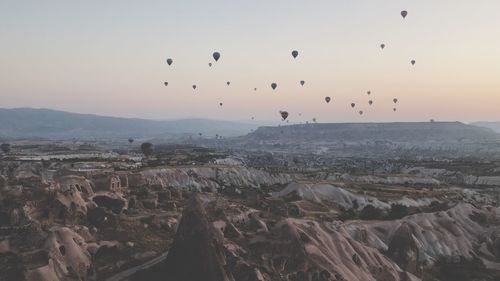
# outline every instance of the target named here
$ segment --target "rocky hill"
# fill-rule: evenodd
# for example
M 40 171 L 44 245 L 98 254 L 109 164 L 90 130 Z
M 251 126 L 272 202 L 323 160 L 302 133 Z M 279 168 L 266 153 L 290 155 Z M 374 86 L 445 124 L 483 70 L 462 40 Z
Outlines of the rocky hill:
M 286 140 L 290 141 L 341 142 L 378 141 L 405 142 L 451 141 L 476 140 L 495 140 L 500 138 L 500 135 L 490 129 L 457 122 L 400 122 L 396 123 L 340 123 L 308 124 L 294 125 L 275 127 L 261 127 L 249 135 L 245 138 L 256 140 Z

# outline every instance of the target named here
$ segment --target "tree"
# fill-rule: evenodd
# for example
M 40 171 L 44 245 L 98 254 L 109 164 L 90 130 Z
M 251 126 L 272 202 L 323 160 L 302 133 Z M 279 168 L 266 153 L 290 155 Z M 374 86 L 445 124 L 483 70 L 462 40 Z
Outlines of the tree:
M 152 143 L 146 142 L 141 144 L 141 150 L 143 154 L 147 157 L 149 157 L 153 155 L 154 151 L 154 147 Z
M 370 204 L 369 204 L 365 206 L 360 213 L 360 218 L 364 220 L 376 220 L 381 218 L 382 216 L 382 210 L 377 208 Z
M 11 145 L 7 143 L 4 143 L 0 145 L 0 149 L 6 154 L 10 152 L 11 148 Z

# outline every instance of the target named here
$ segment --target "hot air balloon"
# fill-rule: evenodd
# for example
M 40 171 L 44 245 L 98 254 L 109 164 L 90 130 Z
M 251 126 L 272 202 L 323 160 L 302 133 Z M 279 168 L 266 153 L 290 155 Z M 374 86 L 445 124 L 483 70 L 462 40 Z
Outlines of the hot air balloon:
M 173 63 L 173 60 L 170 58 L 169 57 L 166 61 L 169 66 Z
M 225 83 L 229 86 L 230 85 L 230 81 L 228 81 Z
M 415 60 L 411 60 L 411 64 L 414 65 L 415 65 L 416 61 Z
M 251 117 L 252 120 L 254 120 L 254 117 Z
M 317 118 L 316 120 L 316 118 L 312 118 L 312 121 L 316 123 Z
M 395 108 L 393 108 L 394 113 L 397 109 Z
M 395 97 L 393 100 L 394 103 L 397 103 L 398 101 L 397 97 L 396 99 Z
M 211 61 L 209 64 L 208 62 L 209 67 L 213 66 L 212 65 Z
M 271 86 L 271 87 L 274 91 L 277 87 L 277 84 L 276 83 L 272 83 Z
M 373 103 L 372 99 L 371 101 L 370 99 L 368 103 L 370 104 L 368 105 L 370 105 L 374 104 Z
M 283 121 L 287 119 L 288 115 L 289 115 L 287 111 L 280 111 L 280 114 L 283 120 Z
M 196 85 L 192 85 L 192 88 L 195 90 L 197 86 Z
M 385 44 L 381 44 L 380 46 L 382 50 L 383 49 L 385 48 Z
M 168 82 L 164 82 L 164 85 L 167 86 L 168 86 Z
M 303 86 L 305 83 L 305 81 L 303 80 L 300 81 L 301 86 Z
M 326 97 L 325 98 L 326 103 L 329 103 L 331 100 L 332 99 L 328 96 Z
M 363 113 L 362 109 L 361 111 L 360 109 L 359 114 L 362 115 Z
M 371 91 L 367 91 L 367 95 L 370 95 L 371 93 Z
M 296 58 L 298 55 L 298 51 L 297 50 L 293 50 L 292 53 L 293 58 Z
M 354 108 L 355 107 L 355 103 L 351 103 L 351 107 Z
M 134 139 L 133 138 L 129 138 L 128 141 L 131 145 L 134 141 Z
M 403 18 L 407 18 L 406 17 L 408 13 L 406 10 L 402 10 L 404 11 L 401 11 L 401 15 Z
M 214 60 L 217 62 L 218 61 L 220 57 L 220 53 L 218 52 L 214 52 L 213 55 Z
M 223 103 L 221 102 L 218 104 L 221 106 L 223 106 Z
M 254 91 L 257 91 L 257 88 L 254 88 Z

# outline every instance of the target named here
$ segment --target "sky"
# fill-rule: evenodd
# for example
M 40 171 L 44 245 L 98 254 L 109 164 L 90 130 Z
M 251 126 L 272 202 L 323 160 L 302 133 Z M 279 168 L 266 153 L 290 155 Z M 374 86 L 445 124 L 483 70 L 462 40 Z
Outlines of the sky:
M 160 119 L 175 119 L 193 117 L 240 121 L 254 119 L 280 121 L 279 110 L 288 110 L 290 122 L 304 122 L 315 117 L 320 122 L 369 122 L 442 120 L 447 121 L 500 121 L 500 0 L 334 0 L 296 1 L 292 0 L 158 1 L 109 0 L 105 1 L 31 0 L 0 0 L 0 108 L 33 107 L 103 115 Z M 221 59 L 215 63 L 212 58 L 213 51 L 221 52 Z M 291 55 L 292 50 L 299 50 L 299 56 L 294 60 Z M 401 10 L 408 10 L 408 16 L 404 20 L 400 15 Z M 398 98 L 397 111 L 393 111 L 393 98 Z M 279 85 L 274 92 L 269 85 L 274 82 Z M 175 61 L 170 67 L 166 63 L 167 57 Z M 324 99 L 327 95 L 333 100 L 327 104 Z M 410 60 L 417 60 L 413 67 Z

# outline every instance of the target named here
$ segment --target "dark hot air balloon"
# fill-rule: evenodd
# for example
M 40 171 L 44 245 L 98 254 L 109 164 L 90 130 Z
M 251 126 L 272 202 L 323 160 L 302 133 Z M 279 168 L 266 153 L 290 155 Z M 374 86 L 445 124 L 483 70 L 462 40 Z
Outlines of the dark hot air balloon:
M 354 108 L 355 107 L 355 103 L 351 103 L 351 107 Z
M 386 48 L 385 47 L 385 44 L 381 44 L 380 47 L 382 49 Z
M 398 101 L 397 97 L 396 99 L 395 97 L 393 100 L 394 103 L 397 103 Z
M 173 63 L 173 59 L 169 58 L 166 60 L 166 61 L 169 66 Z
M 128 141 L 131 145 L 134 141 L 134 139 L 133 138 L 129 138 Z
M 218 104 L 221 106 L 223 106 L 223 103 L 221 102 Z
M 192 88 L 195 90 L 197 86 L 196 85 L 192 85 Z
M 370 95 L 371 93 L 371 91 L 367 91 L 367 95 Z
M 414 65 L 415 65 L 416 61 L 415 60 L 411 60 L 411 64 Z
M 230 81 L 228 81 L 225 83 L 229 86 L 230 85 Z
M 326 97 L 325 98 L 326 103 L 329 103 L 331 100 L 332 99 L 328 96 Z
M 402 12 L 401 10 L 401 15 L 403 18 L 407 18 L 406 17 L 408 14 L 409 13 L 405 10 L 404 10 Z
M 276 83 L 272 83 L 271 86 L 271 87 L 274 91 L 277 87 L 277 84 Z
M 214 52 L 213 55 L 214 60 L 217 62 L 218 61 L 220 57 L 220 53 L 218 52 Z
M 297 50 L 293 50 L 292 53 L 293 58 L 296 58 L 298 55 L 298 51 Z
M 360 115 L 363 115 L 363 111 L 361 109 L 359 112 Z
M 303 80 L 300 81 L 301 86 L 303 86 L 305 83 L 305 81 Z
M 372 99 L 371 101 L 370 99 L 368 103 L 370 104 L 368 105 L 370 105 L 374 104 L 373 103 Z
M 287 111 L 280 111 L 280 114 L 283 120 L 283 121 L 287 119 L 288 115 L 289 115 Z
M 209 64 L 208 62 L 209 67 L 213 66 L 212 65 L 211 61 Z
M 164 85 L 167 86 L 168 86 L 168 82 L 164 82 Z

